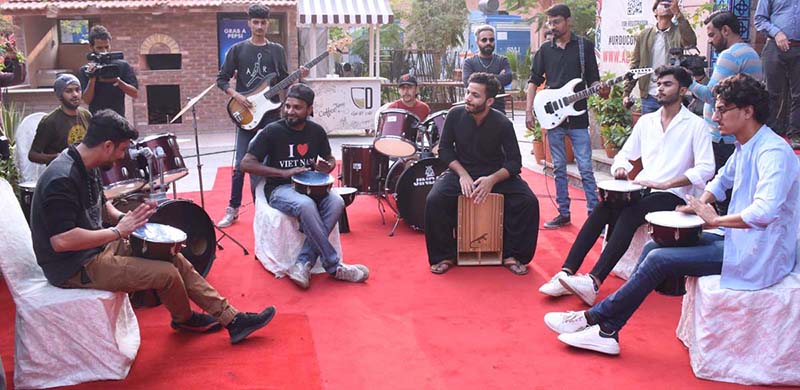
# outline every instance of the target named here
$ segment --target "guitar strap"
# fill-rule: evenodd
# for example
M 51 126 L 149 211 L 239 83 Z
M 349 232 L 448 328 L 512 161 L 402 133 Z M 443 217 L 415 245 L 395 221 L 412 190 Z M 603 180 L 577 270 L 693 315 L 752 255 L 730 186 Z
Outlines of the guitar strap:
M 577 37 L 578 38 L 579 52 L 579 57 L 581 68 L 581 79 L 585 81 L 584 77 L 585 71 L 585 62 L 584 41 L 582 37 Z

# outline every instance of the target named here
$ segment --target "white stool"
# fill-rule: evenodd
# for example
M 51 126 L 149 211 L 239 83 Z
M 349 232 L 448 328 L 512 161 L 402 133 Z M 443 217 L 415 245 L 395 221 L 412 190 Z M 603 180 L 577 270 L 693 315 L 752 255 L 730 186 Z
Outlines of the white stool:
M 646 224 L 642 224 L 636 231 L 630 243 L 628 248 L 619 261 L 611 271 L 612 274 L 624 280 L 628 280 L 636 267 L 644 246 L 650 239 Z

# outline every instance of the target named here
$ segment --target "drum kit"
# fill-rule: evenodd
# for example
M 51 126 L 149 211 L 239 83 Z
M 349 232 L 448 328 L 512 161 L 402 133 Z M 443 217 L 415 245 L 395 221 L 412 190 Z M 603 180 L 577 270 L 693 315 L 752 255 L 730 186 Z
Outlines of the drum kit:
M 409 111 L 397 109 L 388 109 L 380 112 L 375 137 L 372 144 L 342 144 L 342 168 L 340 174 L 340 180 L 343 187 L 355 188 L 355 194 L 377 196 L 382 219 L 385 210 L 384 203 L 395 213 L 397 219 L 389 235 L 393 237 L 400 220 L 404 220 L 413 230 L 424 230 L 424 211 L 426 198 L 436 179 L 449 167 L 438 158 L 438 144 L 447 111 L 439 111 L 430 115 L 426 120 L 421 122 L 418 117 Z

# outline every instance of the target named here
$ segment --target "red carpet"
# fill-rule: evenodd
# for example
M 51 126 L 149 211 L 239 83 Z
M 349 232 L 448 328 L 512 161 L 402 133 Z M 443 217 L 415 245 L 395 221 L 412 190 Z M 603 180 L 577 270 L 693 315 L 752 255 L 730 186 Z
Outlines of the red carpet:
M 239 310 L 256 311 L 267 305 L 277 305 L 278 314 L 270 325 L 238 346 L 229 345 L 226 331 L 208 335 L 181 334 L 169 328 L 169 317 L 163 307 L 137 310 L 142 338 L 141 350 L 125 381 L 93 383 L 72 387 L 78 389 L 369 389 L 458 389 L 575 388 L 730 389 L 733 385 L 699 380 L 692 374 L 687 351 L 674 335 L 680 312 L 680 299 L 652 294 L 621 334 L 622 355 L 614 358 L 577 350 L 562 345 L 541 321 L 547 311 L 585 309 L 577 298 L 547 299 L 535 290 L 558 269 L 585 217 L 585 201 L 573 201 L 573 227 L 552 231 L 542 231 L 530 274 L 519 278 L 501 267 L 457 268 L 440 277 L 428 271 L 423 235 L 402 225 L 394 238 L 387 235 L 395 218 L 387 216 L 387 224 L 382 226 L 374 197 L 360 196 L 348 209 L 352 232 L 341 236 L 346 261 L 364 263 L 372 269 L 368 283 L 360 285 L 338 282 L 324 274 L 313 277 L 310 291 L 301 291 L 286 279 L 276 280 L 253 258 L 252 205 L 248 206 L 237 224 L 226 231 L 246 245 L 252 254 L 248 256 L 226 238 L 208 278 Z M 12 389 L 14 307 L 4 282 L 0 288 L 0 351 Z M 219 170 L 214 190 L 205 192 L 206 209 L 215 221 L 223 214 L 229 192 L 230 168 Z M 539 198 L 543 222 L 556 214 L 542 176 L 528 171 L 523 175 Z M 601 299 L 617 289 L 622 282 L 612 276 L 601 290 Z M 589 256 L 591 264 L 598 255 L 599 243 Z M 199 202 L 199 193 L 180 195 Z M 553 181 L 547 178 L 550 193 L 555 194 Z M 584 195 L 572 189 L 573 200 Z

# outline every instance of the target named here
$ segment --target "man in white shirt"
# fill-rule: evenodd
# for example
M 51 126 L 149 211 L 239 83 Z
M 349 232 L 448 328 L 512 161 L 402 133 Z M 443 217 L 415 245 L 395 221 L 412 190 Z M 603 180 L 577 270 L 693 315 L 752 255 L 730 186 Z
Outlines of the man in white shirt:
M 671 210 L 685 203 L 685 196 L 699 194 L 707 181 L 714 176 L 714 160 L 709 130 L 704 121 L 682 106 L 681 98 L 687 90 L 692 81 L 689 71 L 681 67 L 663 66 L 656 70 L 658 90 L 656 98 L 662 107 L 653 113 L 642 115 L 610 169 L 616 179 L 625 180 L 632 167 L 629 161 L 642 157 L 643 168 L 634 182 L 651 190 L 641 200 L 622 208 L 604 201 L 592 211 L 573 244 L 561 270 L 538 290 L 544 294 L 552 296 L 575 294 L 588 305 L 593 304 L 600 286 L 627 249 L 637 228 L 645 222 L 644 216 L 649 212 Z M 575 275 L 607 223 L 609 225 L 608 242 L 594 267 L 589 274 Z
M 736 140 L 734 153 L 699 199 L 689 196 L 687 206 L 682 206 L 677 210 L 696 214 L 703 219 L 707 228 L 725 228 L 725 237 L 705 232 L 696 246 L 660 248 L 652 242 L 645 245 L 637 270 L 619 290 L 587 311 L 545 314 L 544 321 L 549 328 L 559 334 L 558 339 L 568 345 L 608 354 L 619 354 L 619 332 L 651 291 L 668 279 L 721 274 L 719 287 L 740 290 L 758 290 L 777 284 L 793 270 L 796 260 L 796 241 L 800 211 L 800 163 L 788 144 L 764 124 L 769 115 L 768 93 L 761 82 L 746 74 L 738 74 L 722 80 L 714 87 L 715 104 L 713 117 L 722 135 L 733 135 Z M 719 216 L 711 203 L 726 196 L 726 190 L 732 190 L 728 215 Z

